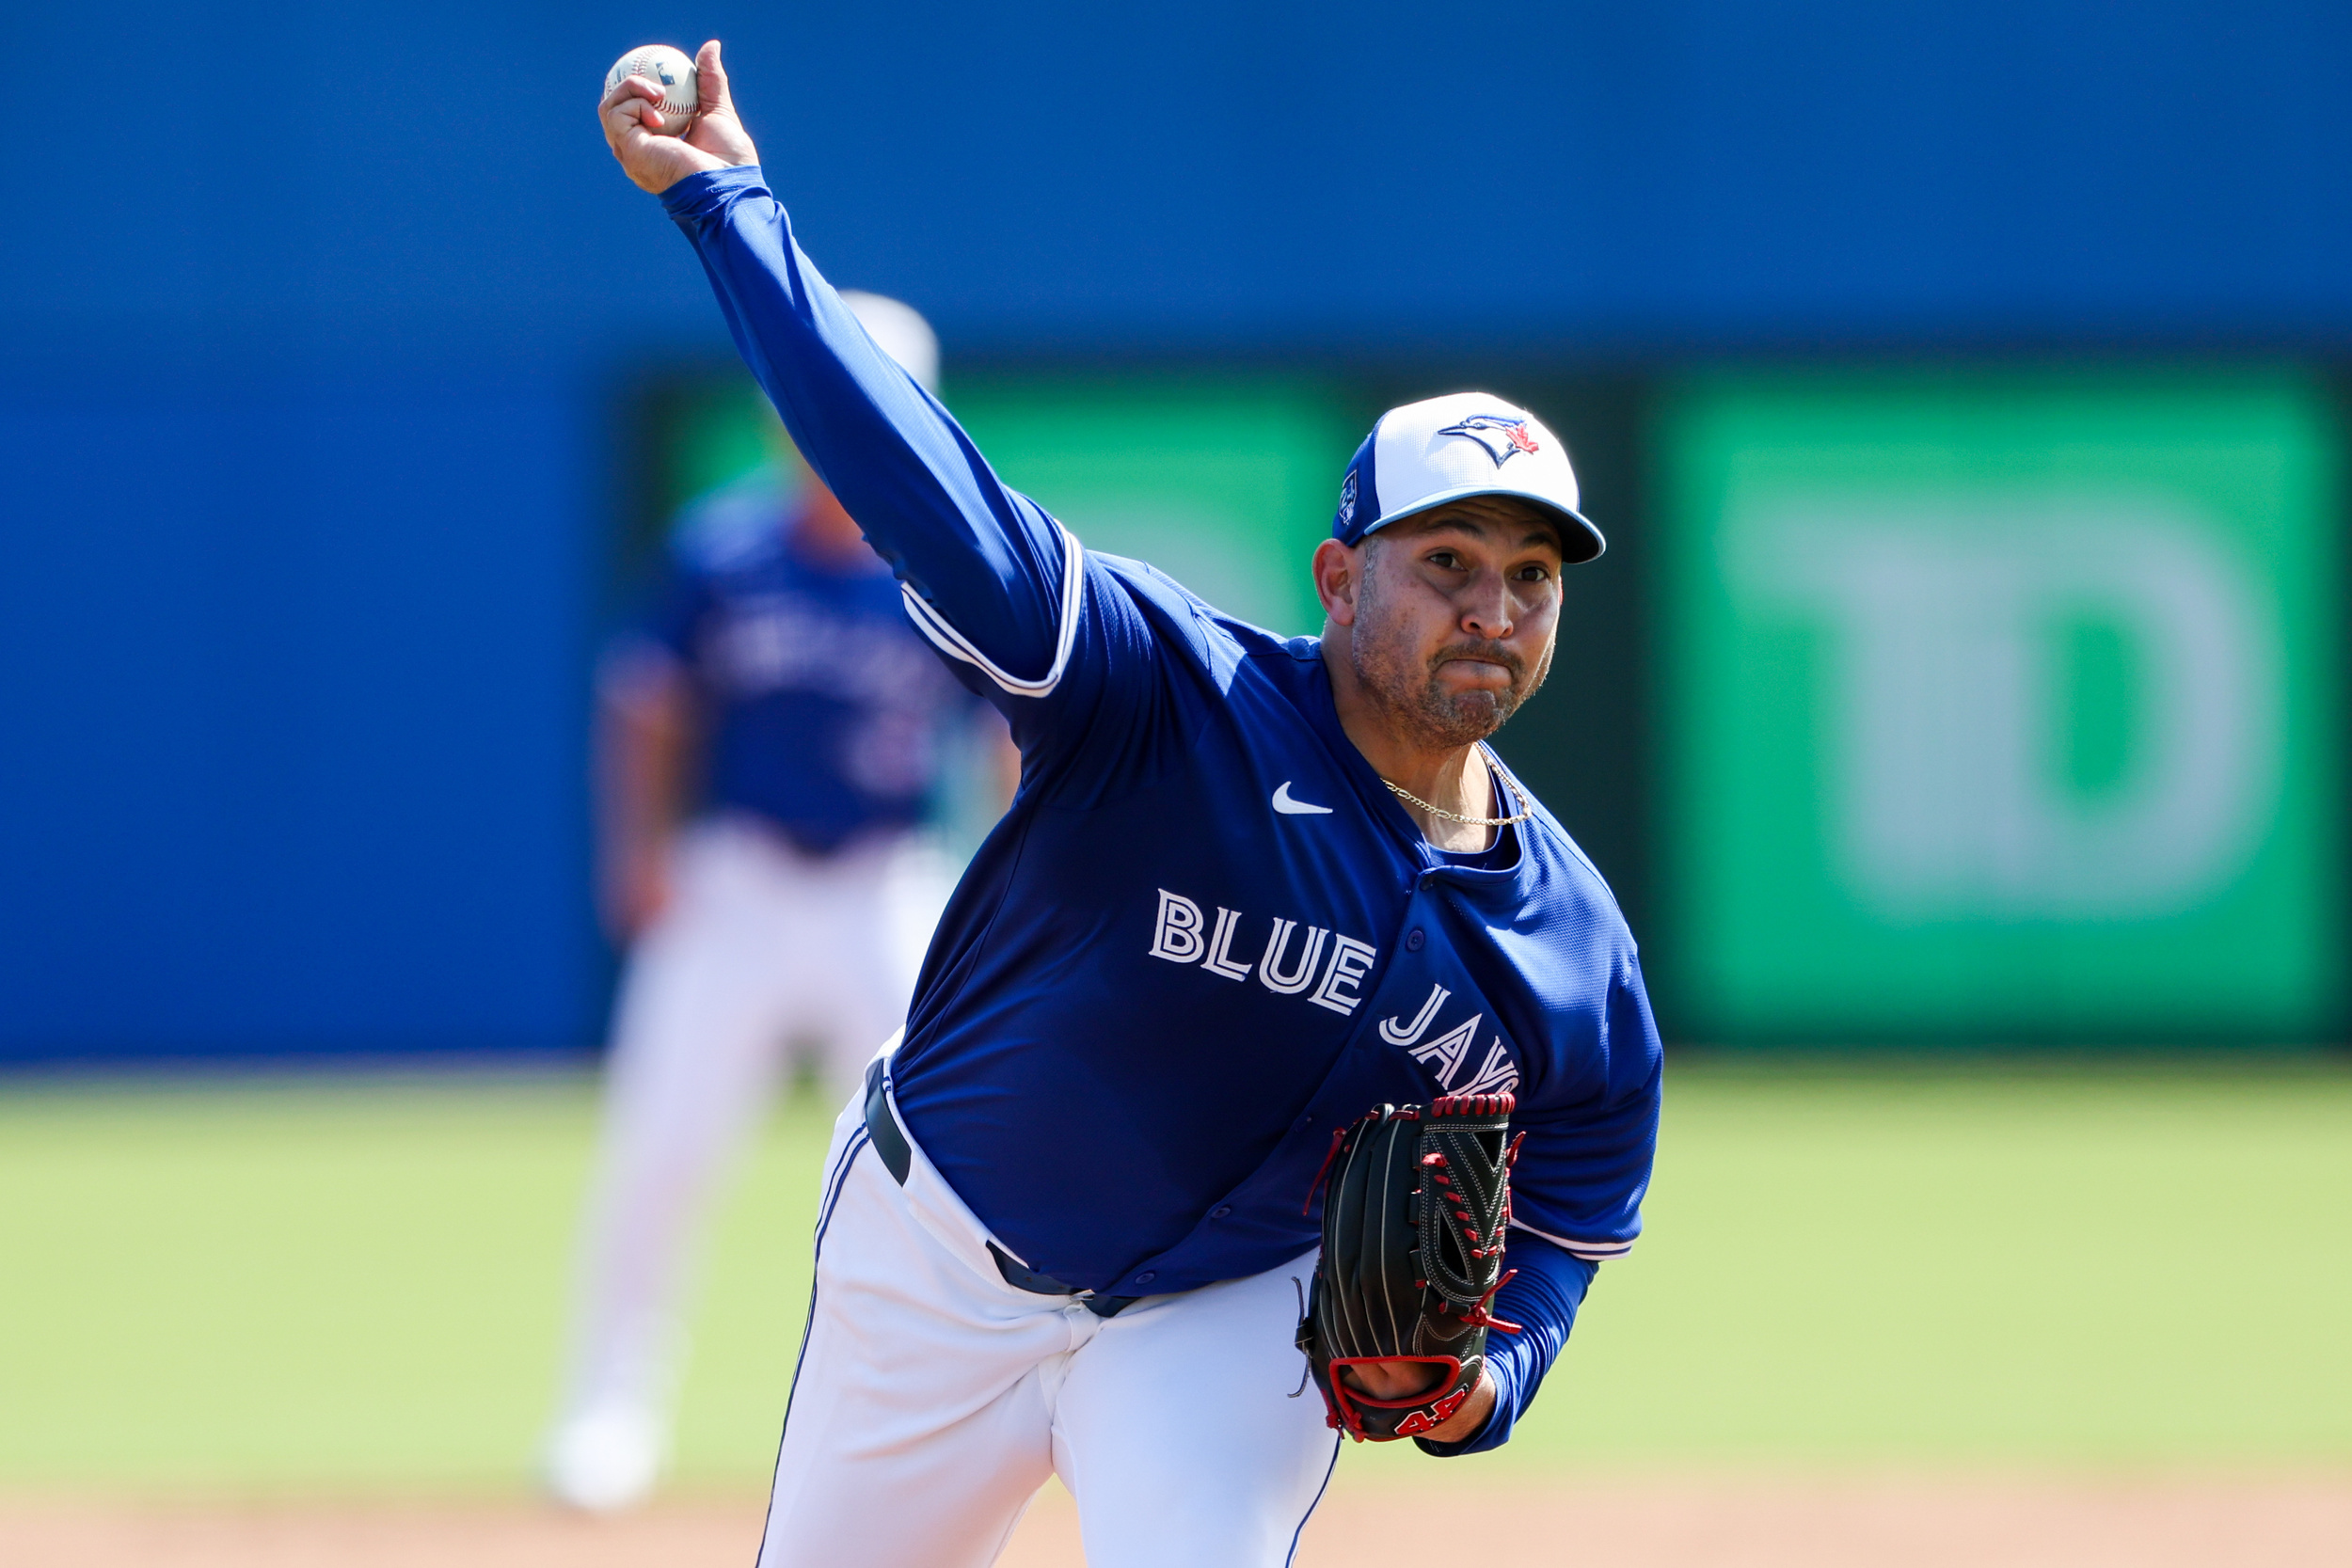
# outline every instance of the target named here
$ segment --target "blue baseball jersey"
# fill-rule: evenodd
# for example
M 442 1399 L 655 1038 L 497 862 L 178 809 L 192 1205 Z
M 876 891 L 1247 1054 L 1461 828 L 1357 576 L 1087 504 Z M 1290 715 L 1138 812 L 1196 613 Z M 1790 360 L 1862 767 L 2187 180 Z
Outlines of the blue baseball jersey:
M 889 570 L 875 560 L 816 562 L 793 546 L 787 503 L 769 476 L 755 475 L 699 501 L 678 520 L 668 576 L 642 629 L 690 674 L 700 701 L 707 742 L 704 807 L 747 814 L 768 822 L 806 851 L 825 855 L 854 840 L 914 827 L 932 812 L 940 784 L 945 731 L 975 705 L 914 631 Z
M 1501 1443 L 1564 1340 L 1596 1264 L 1630 1247 L 1655 1148 L 1661 1057 L 1632 939 L 1601 877 L 1541 807 L 1488 857 L 1448 857 L 1433 848 L 1342 730 L 1316 639 L 1284 639 L 1222 615 L 1148 564 L 1091 552 L 1032 500 L 1004 486 L 946 412 L 874 347 L 799 247 L 755 166 L 693 176 L 664 194 L 666 207 L 695 245 L 742 353 L 807 455 L 899 578 L 908 612 L 961 679 L 1004 710 L 1024 760 L 1019 793 L 962 879 L 929 953 L 893 1078 L 907 1127 L 977 1216 L 1033 1270 L 1111 1295 L 1179 1291 L 1280 1266 L 1319 1241 L 1308 1194 L 1334 1133 L 1375 1104 L 1509 1089 L 1526 1139 L 1514 1177 L 1514 1279 L 1495 1307 L 1528 1331 L 1492 1337 L 1498 1414 L 1465 1449 Z

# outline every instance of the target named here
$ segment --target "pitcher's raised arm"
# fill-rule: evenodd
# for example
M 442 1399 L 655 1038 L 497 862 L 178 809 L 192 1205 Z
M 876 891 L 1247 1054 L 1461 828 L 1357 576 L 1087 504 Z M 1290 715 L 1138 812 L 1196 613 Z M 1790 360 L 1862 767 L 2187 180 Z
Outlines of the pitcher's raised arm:
M 910 614 L 942 651 L 977 666 L 1002 690 L 1015 696 L 1043 695 L 1058 683 L 1074 636 L 1081 576 L 1077 544 L 1030 499 L 1006 488 L 946 411 L 869 340 L 861 324 L 797 245 L 786 212 L 768 188 L 757 165 L 698 172 L 666 188 L 660 199 L 696 246 L 740 352 L 813 469 L 837 496 L 908 589 Z

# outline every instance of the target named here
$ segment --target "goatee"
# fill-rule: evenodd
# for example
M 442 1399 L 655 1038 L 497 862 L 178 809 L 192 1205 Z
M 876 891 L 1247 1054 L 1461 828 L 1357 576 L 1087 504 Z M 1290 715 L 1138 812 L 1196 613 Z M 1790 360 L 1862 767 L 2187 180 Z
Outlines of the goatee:
M 1416 664 L 1409 653 L 1386 637 L 1364 637 L 1369 615 L 1359 621 L 1358 635 L 1350 640 L 1351 659 L 1360 688 L 1422 749 L 1440 750 L 1469 745 L 1493 735 L 1545 680 L 1551 657 L 1548 646 L 1532 676 L 1524 657 L 1500 642 L 1485 641 L 1452 644 Z M 1448 689 L 1439 677 L 1444 665 L 1465 660 L 1485 662 L 1504 669 L 1511 678 L 1503 689 Z

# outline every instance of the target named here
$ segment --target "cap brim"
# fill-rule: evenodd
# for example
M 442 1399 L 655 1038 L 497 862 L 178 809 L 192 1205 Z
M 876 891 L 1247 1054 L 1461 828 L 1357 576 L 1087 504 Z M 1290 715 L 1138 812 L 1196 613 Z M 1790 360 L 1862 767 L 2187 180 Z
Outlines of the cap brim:
M 1564 565 L 1581 565 L 1597 559 L 1606 551 L 1606 538 L 1591 521 L 1576 511 L 1519 488 L 1496 483 L 1457 487 L 1417 499 L 1408 508 L 1383 516 L 1367 526 L 1358 536 L 1359 540 L 1393 524 L 1459 499 L 1481 496 L 1501 496 L 1516 499 L 1561 520 Z

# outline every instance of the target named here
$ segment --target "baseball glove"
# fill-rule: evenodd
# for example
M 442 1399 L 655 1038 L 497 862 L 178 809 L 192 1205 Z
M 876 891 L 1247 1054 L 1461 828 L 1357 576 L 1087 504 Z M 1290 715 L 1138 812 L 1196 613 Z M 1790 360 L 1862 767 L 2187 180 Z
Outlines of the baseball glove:
M 1519 1326 L 1492 1318 L 1487 1306 L 1509 1275 L 1501 1267 L 1510 1211 L 1508 1173 L 1518 1148 L 1508 1133 L 1511 1094 L 1442 1097 L 1427 1107 L 1382 1105 L 1337 1134 L 1315 1187 L 1328 1176 L 1320 1258 L 1296 1339 L 1327 1408 L 1327 1424 L 1359 1440 L 1385 1441 L 1427 1433 L 1460 1410 L 1484 1374 L 1487 1330 L 1519 1333 Z M 1401 1360 L 1433 1364 L 1441 1373 L 1434 1386 L 1406 1399 L 1375 1399 L 1347 1382 L 1346 1371 L 1360 1363 Z

